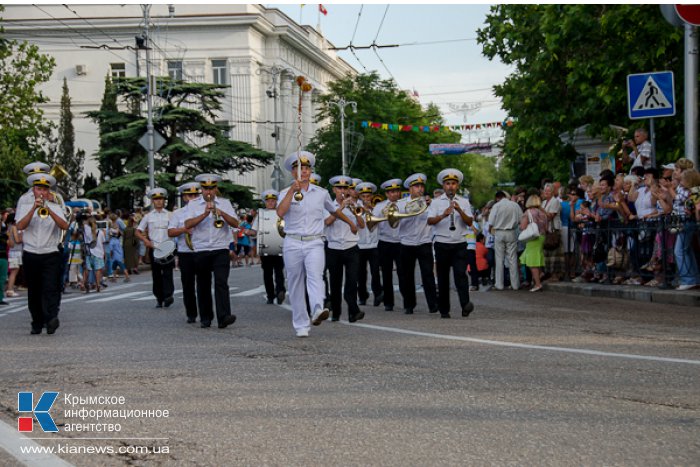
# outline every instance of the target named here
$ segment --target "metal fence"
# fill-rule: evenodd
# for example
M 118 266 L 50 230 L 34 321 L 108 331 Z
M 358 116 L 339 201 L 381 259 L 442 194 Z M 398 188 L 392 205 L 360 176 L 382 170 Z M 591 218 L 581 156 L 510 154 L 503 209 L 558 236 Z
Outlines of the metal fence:
M 694 257 L 696 266 L 700 258 L 700 229 L 698 224 L 693 218 L 683 218 L 673 214 L 648 220 L 636 220 L 625 223 L 616 220 L 599 222 L 577 223 L 568 229 L 568 244 L 573 246 L 573 253 L 564 253 L 565 277 L 577 276 L 579 281 L 638 285 L 644 283 L 664 288 L 670 288 L 678 285 L 679 271 L 687 273 L 691 265 L 690 256 Z

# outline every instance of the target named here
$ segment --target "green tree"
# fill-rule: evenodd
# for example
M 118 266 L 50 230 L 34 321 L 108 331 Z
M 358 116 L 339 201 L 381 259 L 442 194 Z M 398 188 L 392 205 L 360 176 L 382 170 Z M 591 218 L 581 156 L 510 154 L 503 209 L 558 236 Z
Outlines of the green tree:
M 0 166 L 2 170 L 0 177 L 0 206 L 12 205 L 26 188 L 25 177 L 21 170 L 24 165 L 33 160 L 46 160 L 46 155 L 42 145 L 50 131 L 50 125 L 43 117 L 39 104 L 47 101 L 38 89 L 41 84 L 49 80 L 55 64 L 53 58 L 40 53 L 37 46 L 3 37 L 4 31 L 0 25 L 0 110 Z M 0 5 L 0 12 L 5 9 Z
M 227 128 L 213 122 L 221 108 L 224 86 L 202 83 L 191 83 L 165 78 L 157 78 L 157 103 L 154 107 L 154 128 L 165 138 L 166 143 L 155 155 L 156 184 L 169 190 L 171 205 L 176 200 L 176 186 L 202 172 L 224 173 L 232 171 L 243 173 L 265 166 L 273 160 L 273 154 L 258 149 L 247 143 L 230 140 L 222 135 Z M 100 147 L 97 154 L 103 174 L 102 184 L 90 191 L 91 195 L 104 195 L 108 192 L 129 193 L 137 200 L 144 194 L 148 183 L 148 163 L 146 151 L 137 142 L 146 131 L 146 119 L 139 115 L 114 109 L 120 97 L 126 104 L 145 99 L 146 82 L 144 78 L 125 78 L 112 83 L 113 91 L 106 88 L 101 110 L 87 113 L 100 126 Z M 219 189 L 242 206 L 252 206 L 252 193 L 247 188 L 224 182 Z M 109 175 L 112 179 L 104 182 L 104 175 Z
M 330 120 L 330 124 L 319 130 L 307 147 L 317 156 L 316 171 L 325 179 L 341 173 L 341 158 L 340 119 L 338 107 L 332 104 L 342 98 L 357 102 L 357 113 L 352 113 L 350 107 L 346 108 L 346 127 L 363 134 L 362 144 L 353 161 L 349 152 L 347 165 L 351 168 L 349 175 L 379 184 L 390 178 L 404 178 L 413 173 L 424 172 L 429 178 L 428 191 L 437 186 L 435 178 L 439 171 L 451 165 L 455 165 L 461 156 L 430 156 L 428 145 L 435 143 L 458 143 L 461 135 L 450 131 L 424 132 L 387 131 L 369 128 L 363 129 L 358 128 L 362 121 L 384 122 L 411 125 L 441 125 L 443 121 L 437 106 L 431 105 L 425 110 L 404 91 L 398 89 L 392 80 L 382 80 L 376 72 L 341 79 L 330 83 L 328 93 L 319 98 L 320 110 L 317 116 L 318 121 Z
M 576 155 L 573 148 L 563 146 L 559 138 L 559 133 L 570 132 L 585 124 L 590 124 L 590 134 L 605 134 L 609 124 L 625 125 L 631 131 L 644 123 L 628 121 L 626 103 L 626 78 L 627 74 L 657 70 L 673 70 L 677 81 L 682 81 L 682 31 L 671 26 L 665 21 L 656 5 L 583 5 L 565 4 L 537 5 L 503 4 L 492 7 L 484 28 L 478 31 L 478 41 L 483 45 L 483 54 L 490 59 L 497 57 L 505 64 L 513 66 L 514 70 L 502 84 L 494 87 L 495 92 L 503 101 L 503 107 L 517 122 L 507 130 L 504 150 L 507 164 L 512 168 L 518 182 L 537 186 L 544 176 L 567 180 L 569 175 L 569 165 Z M 658 160 L 679 158 L 683 148 L 681 108 L 678 117 L 656 120 Z
M 80 149 L 76 151 L 75 146 L 75 132 L 73 124 L 73 114 L 71 110 L 71 100 L 66 78 L 64 78 L 61 101 L 57 144 L 56 149 L 49 158 L 50 165 L 58 164 L 67 170 L 68 176 L 57 184 L 69 198 L 76 197 L 78 193 L 78 189 L 82 184 L 82 174 L 85 157 L 85 152 Z

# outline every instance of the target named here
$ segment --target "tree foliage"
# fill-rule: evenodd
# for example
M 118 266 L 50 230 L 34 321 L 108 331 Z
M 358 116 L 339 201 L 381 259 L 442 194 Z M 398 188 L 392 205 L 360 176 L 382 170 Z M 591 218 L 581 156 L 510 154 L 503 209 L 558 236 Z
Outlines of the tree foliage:
M 382 80 L 376 72 L 341 79 L 329 84 L 329 92 L 318 99 L 321 105 L 316 119 L 330 123 L 318 131 L 307 148 L 317 156 L 316 172 L 326 179 L 341 173 L 341 160 L 340 117 L 338 106 L 332 104 L 341 98 L 357 103 L 357 113 L 353 113 L 350 106 L 346 107 L 346 127 L 365 136 L 354 161 L 351 146 L 347 151 L 350 176 L 373 182 L 378 185 L 391 178 L 404 178 L 416 172 L 424 172 L 429 178 L 428 190 L 437 187 L 436 177 L 440 170 L 458 164 L 460 156 L 430 156 L 428 145 L 434 143 L 457 143 L 460 139 L 460 134 L 444 131 L 427 133 L 384 131 L 370 128 L 360 129 L 360 121 L 391 122 L 410 125 L 442 125 L 442 118 L 436 106 L 430 106 L 424 110 L 419 103 L 397 88 L 393 80 Z
M 39 104 L 45 102 L 45 98 L 38 89 L 41 84 L 49 80 L 55 64 L 53 58 L 40 53 L 37 46 L 3 37 L 4 31 L 0 25 L 0 110 L 0 166 L 2 170 L 0 177 L 0 206 L 13 205 L 26 187 L 24 174 L 21 169 L 25 164 L 34 160 L 46 160 L 46 154 L 42 146 L 50 130 L 50 126 L 44 118 Z M 4 9 L 0 5 L 0 12 Z
M 60 108 L 60 112 L 57 141 L 55 147 L 49 154 L 49 164 L 53 165 L 57 164 L 64 168 L 68 174 L 67 177 L 59 181 L 58 186 L 64 193 L 69 198 L 77 197 L 79 188 L 82 187 L 82 174 L 85 158 L 85 152 L 81 149 L 76 150 L 75 145 L 75 132 L 73 124 L 73 114 L 71 108 L 71 100 L 66 78 L 64 78 Z
M 567 180 L 569 175 L 568 165 L 575 157 L 575 151 L 562 145 L 558 135 L 589 123 L 592 134 L 603 134 L 611 123 L 629 128 L 630 132 L 647 122 L 632 122 L 627 117 L 626 76 L 633 73 L 667 70 L 675 71 L 677 89 L 682 89 L 683 47 L 683 33 L 666 22 L 656 5 L 501 4 L 492 7 L 484 28 L 478 31 L 478 41 L 483 45 L 483 54 L 490 59 L 497 57 L 504 63 L 515 68 L 502 84 L 494 87 L 495 92 L 503 101 L 503 107 L 517 123 L 507 131 L 504 153 L 519 183 L 537 184 L 545 176 Z M 683 149 L 682 104 L 676 117 L 656 119 L 657 145 L 657 160 L 671 160 L 679 157 Z
M 265 166 L 271 162 L 274 156 L 247 143 L 230 140 L 222 135 L 225 128 L 215 122 L 218 112 L 222 109 L 220 101 L 224 96 L 224 86 L 201 83 L 191 83 L 165 78 L 158 78 L 153 124 L 155 129 L 167 142 L 155 155 L 155 177 L 157 185 L 169 191 L 171 205 L 176 198 L 176 187 L 198 174 L 208 172 L 224 174 L 233 171 L 243 173 Z M 131 197 L 134 202 L 144 194 L 148 183 L 148 162 L 147 153 L 137 141 L 146 133 L 147 120 L 143 115 L 118 110 L 118 103 L 120 99 L 131 109 L 135 107 L 132 103 L 145 101 L 146 83 L 145 78 L 122 78 L 114 82 L 107 82 L 101 110 L 87 113 L 100 127 L 100 145 L 97 155 L 102 176 L 102 183 L 90 193 L 98 196 L 108 193 Z M 234 201 L 243 206 L 252 205 L 252 195 L 247 188 L 225 183 L 219 188 L 229 196 L 236 195 Z M 104 175 L 110 176 L 110 180 L 105 181 Z M 113 201 L 112 205 L 121 205 Z

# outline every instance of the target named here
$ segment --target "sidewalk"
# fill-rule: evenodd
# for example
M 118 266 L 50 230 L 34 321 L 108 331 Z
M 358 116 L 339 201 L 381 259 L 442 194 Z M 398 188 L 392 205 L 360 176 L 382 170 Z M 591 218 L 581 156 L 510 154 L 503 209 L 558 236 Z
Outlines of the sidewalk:
M 669 304 L 696 307 L 700 310 L 700 288 L 693 289 L 688 291 L 677 291 L 673 289 L 666 290 L 653 287 L 649 287 L 628 285 L 610 285 L 595 283 L 549 282 L 545 282 L 544 287 L 546 291 L 596 297 L 616 298 L 639 301 Z

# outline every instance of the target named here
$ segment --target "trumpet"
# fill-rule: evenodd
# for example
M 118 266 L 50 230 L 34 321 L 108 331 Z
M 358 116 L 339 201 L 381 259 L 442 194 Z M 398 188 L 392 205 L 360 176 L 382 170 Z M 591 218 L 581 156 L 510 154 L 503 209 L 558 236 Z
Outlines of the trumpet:
M 213 206 L 214 208 L 212 212 L 213 218 L 214 216 L 214 221 L 213 223 L 215 228 L 219 229 L 224 227 L 225 223 L 225 222 L 220 215 L 216 210 L 215 203 L 216 205 L 216 201 L 212 201 L 212 197 L 211 195 L 207 195 L 206 199 L 207 203 L 212 202 L 213 202 Z
M 42 202 L 42 206 L 38 209 L 38 214 L 41 219 L 46 219 L 49 215 L 49 210 L 47 206 L 46 208 L 46 201 L 42 196 L 41 200 Z

